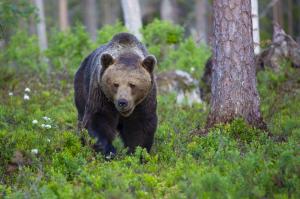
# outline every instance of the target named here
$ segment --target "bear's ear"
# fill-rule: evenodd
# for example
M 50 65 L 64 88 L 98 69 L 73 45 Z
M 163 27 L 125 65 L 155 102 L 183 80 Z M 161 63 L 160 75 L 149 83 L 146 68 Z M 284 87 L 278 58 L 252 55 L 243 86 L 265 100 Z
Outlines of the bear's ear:
M 114 59 L 113 58 L 110 54 L 105 53 L 101 55 L 101 64 L 106 70 L 106 68 L 114 63 Z
M 151 55 L 149 55 L 143 60 L 142 64 L 145 69 L 150 73 L 152 73 L 157 62 L 155 56 Z

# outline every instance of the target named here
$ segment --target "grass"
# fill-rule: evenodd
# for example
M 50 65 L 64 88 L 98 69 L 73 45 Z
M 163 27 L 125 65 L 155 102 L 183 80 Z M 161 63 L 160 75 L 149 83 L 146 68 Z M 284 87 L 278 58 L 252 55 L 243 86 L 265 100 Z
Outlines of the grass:
M 175 105 L 175 95 L 159 96 L 158 103 L 159 126 L 156 133 L 154 145 L 150 154 L 139 148 L 134 155 L 127 155 L 121 141 L 117 139 L 114 143 L 118 150 L 116 158 L 111 161 L 105 161 L 101 154 L 96 154 L 89 145 L 82 146 L 76 127 L 76 111 L 73 101 L 73 94 L 72 81 L 53 76 L 47 80 L 33 76 L 6 76 L 6 80 L 1 79 L 0 134 L 0 197 L 7 198 L 300 198 L 300 111 L 300 90 L 299 69 L 287 69 L 278 75 L 268 71 L 258 74 L 259 89 L 262 101 L 262 111 L 269 128 L 275 136 L 270 139 L 265 133 L 247 126 L 242 120 L 236 120 L 231 124 L 219 126 L 211 130 L 207 136 L 194 135 L 193 130 L 204 127 L 207 114 L 207 105 L 198 105 L 191 107 Z M 24 100 L 25 88 L 29 87 L 31 91 L 25 93 L 30 96 L 30 100 Z M 13 92 L 13 96 L 9 96 L 9 92 Z M 89 137 L 85 131 L 84 136 Z M 33 120 L 38 120 L 34 125 Z

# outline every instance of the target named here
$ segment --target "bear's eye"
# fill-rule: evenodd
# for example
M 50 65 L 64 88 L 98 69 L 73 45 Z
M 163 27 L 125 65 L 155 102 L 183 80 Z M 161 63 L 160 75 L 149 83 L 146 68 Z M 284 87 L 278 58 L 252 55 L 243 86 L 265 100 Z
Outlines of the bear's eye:
M 129 83 L 130 88 L 133 89 L 137 86 L 131 83 Z
M 118 89 L 119 85 L 118 83 L 114 83 L 113 85 L 116 89 L 117 87 Z

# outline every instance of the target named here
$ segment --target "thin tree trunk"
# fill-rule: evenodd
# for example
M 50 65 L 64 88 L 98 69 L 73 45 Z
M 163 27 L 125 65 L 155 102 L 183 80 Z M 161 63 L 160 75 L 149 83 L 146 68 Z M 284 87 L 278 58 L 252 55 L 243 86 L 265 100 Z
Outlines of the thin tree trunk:
M 173 23 L 177 23 L 178 21 L 178 12 L 179 14 L 178 6 L 176 2 L 176 0 L 162 0 L 161 3 L 160 11 L 160 15 L 162 20 L 166 20 L 171 22 Z
M 203 43 L 207 44 L 208 39 L 207 36 L 207 20 L 208 22 L 207 15 L 208 4 L 207 0 L 196 0 L 195 10 L 196 20 L 196 27 L 198 35 L 197 41 L 199 41 Z
M 229 122 L 236 118 L 242 118 L 250 124 L 260 128 L 265 128 L 265 124 L 262 119 L 261 114 L 259 109 L 260 103 L 259 95 L 257 91 L 256 84 L 254 53 L 252 34 L 251 5 L 251 0 L 230 0 L 226 1 L 222 0 L 214 0 L 213 4 L 214 10 L 214 30 L 213 53 L 212 86 L 211 84 L 211 109 L 207 123 L 207 127 L 211 127 L 216 124 Z
M 101 7 L 103 20 L 102 21 L 102 25 L 110 24 L 114 24 L 117 20 L 119 15 L 120 8 L 118 2 L 119 1 L 113 0 L 105 0 L 101 1 Z
M 67 0 L 58 0 L 59 2 L 59 23 L 61 31 L 64 31 L 68 29 L 69 28 L 68 13 L 68 7 L 67 2 L 68 4 Z
M 83 1 L 84 5 L 84 20 L 87 30 L 90 34 L 91 38 L 94 40 L 96 40 L 97 34 L 97 17 L 96 4 L 96 0 L 85 0 Z
M 292 36 L 293 36 L 294 31 L 293 28 L 293 9 L 294 3 L 293 5 L 293 0 L 289 0 L 287 1 L 288 7 L 288 13 L 287 11 L 288 17 L 288 34 Z
M 35 15 L 30 15 L 29 18 L 29 33 L 30 35 L 34 35 L 38 34 L 36 32 L 36 24 Z M 30 0 L 29 2 L 33 7 L 35 4 L 34 0 Z
M 211 4 L 209 2 L 208 6 L 207 19 L 208 17 L 207 22 L 207 27 L 208 43 L 211 47 L 212 46 L 212 42 L 213 28 L 213 8 Z
M 156 17 L 157 9 L 159 6 L 160 2 L 158 1 L 141 0 L 140 3 L 141 10 L 142 20 L 144 23 L 148 23 L 152 22 L 155 17 Z
M 281 0 L 278 0 L 273 7 L 273 20 L 278 23 L 282 28 L 283 26 L 283 16 L 282 9 L 283 9 Z
M 125 24 L 128 30 L 134 34 L 139 40 L 140 38 L 141 40 L 142 36 L 139 30 L 142 26 L 142 22 L 140 8 L 139 1 L 137 0 L 121 0 L 124 17 L 125 23 Z
M 300 15 L 298 15 L 295 20 L 295 24 L 296 24 L 294 27 L 297 33 L 297 35 L 296 39 L 299 44 L 300 44 Z M 299 9 L 300 5 L 300 0 L 297 0 L 296 3 L 296 4 L 298 7 Z
M 258 5 L 258 0 L 251 0 L 251 4 L 252 12 L 251 10 L 252 18 L 253 37 L 254 47 L 254 52 L 255 54 L 259 54 L 260 52 L 260 36 L 259 21 L 259 17 L 258 10 L 259 12 Z
M 39 41 L 39 46 L 41 50 L 42 51 L 46 50 L 48 45 L 47 41 L 46 26 L 45 20 L 44 7 L 44 1 L 42 0 L 35 0 L 35 4 L 37 8 L 38 21 L 37 24 L 37 33 Z

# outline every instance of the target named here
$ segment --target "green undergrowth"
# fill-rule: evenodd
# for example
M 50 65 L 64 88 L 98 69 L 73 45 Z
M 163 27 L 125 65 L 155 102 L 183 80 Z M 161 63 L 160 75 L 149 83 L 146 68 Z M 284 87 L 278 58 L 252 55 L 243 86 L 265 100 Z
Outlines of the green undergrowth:
M 53 28 L 49 33 L 49 42 L 47 50 L 41 52 L 39 48 L 38 39 L 35 35 L 31 35 L 24 31 L 18 31 L 10 37 L 9 41 L 4 48 L 0 48 L 0 64 L 13 72 L 20 74 L 27 74 L 31 73 L 48 74 L 52 72 L 55 75 L 62 75 L 72 77 L 83 59 L 100 46 L 109 42 L 115 34 L 122 32 L 127 32 L 127 30 L 121 22 L 117 22 L 112 25 L 106 25 L 99 29 L 96 40 L 92 41 L 87 31 L 81 24 L 77 24 L 73 27 L 63 32 Z M 186 38 L 184 34 L 184 28 L 178 25 L 175 25 L 167 21 L 161 21 L 157 19 L 140 29 L 143 36 L 142 40 L 150 54 L 155 55 L 158 61 L 158 65 L 155 70 L 158 72 L 169 70 L 183 70 L 190 73 L 195 78 L 200 79 L 206 61 L 210 56 L 210 50 L 204 45 L 199 45 L 192 37 Z M 0 76 L 0 84 L 3 82 L 6 76 Z
M 203 129 L 208 112 L 207 104 L 188 106 L 176 106 L 176 96 L 173 94 L 158 96 L 158 109 L 159 123 L 150 155 L 139 147 L 133 155 L 128 155 L 119 137 L 114 142 L 118 152 L 114 160 L 108 161 L 91 149 L 93 141 L 86 132 L 78 133 L 77 128 L 77 116 L 74 104 L 72 79 L 81 60 L 99 45 L 108 42 L 115 33 L 126 30 L 120 22 L 110 26 L 106 26 L 99 30 L 96 42 L 92 42 L 83 26 L 79 25 L 65 32 L 52 31 L 49 37 L 49 48 L 44 53 L 40 53 L 36 37 L 20 31 L 12 36 L 6 48 L 1 49 L 0 58 L 0 198 L 173 198 L 300 198 L 300 87 L 300 69 L 293 69 L 284 64 L 282 70 L 277 74 L 267 70 L 258 73 L 258 88 L 261 98 L 261 110 L 269 130 L 268 134 L 250 127 L 238 118 L 230 124 L 217 126 L 204 136 L 199 129 Z M 179 69 L 190 72 L 193 77 L 200 79 L 205 62 L 210 55 L 208 48 L 195 43 L 192 38 L 184 38 L 183 28 L 163 21 L 155 20 L 142 29 L 143 41 L 151 53 L 159 60 L 156 72 Z M 81 135 L 87 139 L 86 145 L 82 145 Z
M 239 119 L 230 124 L 218 126 L 210 131 L 207 136 L 199 135 L 196 130 L 204 127 L 207 114 L 206 105 L 189 106 L 179 106 L 175 104 L 176 95 L 158 96 L 158 106 L 159 124 L 153 147 L 150 154 L 139 147 L 134 155 L 127 155 L 121 141 L 117 139 L 114 143 L 118 150 L 115 160 L 105 161 L 101 154 L 96 154 L 89 145 L 82 146 L 80 138 L 76 129 L 76 110 L 73 103 L 73 93 L 71 81 L 62 80 L 55 76 L 46 79 L 26 76 L 7 77 L 6 83 L 1 85 L 0 128 L 0 197 L 7 198 L 300 198 L 300 147 L 300 129 L 299 122 L 300 92 L 299 69 L 288 69 L 280 74 L 275 74 L 269 71 L 260 72 L 258 76 L 259 90 L 262 101 L 262 110 L 270 131 L 275 135 L 271 138 L 264 132 L 250 127 Z M 24 95 L 28 95 L 30 99 L 24 101 Z M 30 92 L 23 91 L 28 87 Z M 83 135 L 89 138 L 85 131 Z M 14 93 L 11 97 L 8 92 Z

